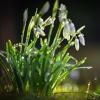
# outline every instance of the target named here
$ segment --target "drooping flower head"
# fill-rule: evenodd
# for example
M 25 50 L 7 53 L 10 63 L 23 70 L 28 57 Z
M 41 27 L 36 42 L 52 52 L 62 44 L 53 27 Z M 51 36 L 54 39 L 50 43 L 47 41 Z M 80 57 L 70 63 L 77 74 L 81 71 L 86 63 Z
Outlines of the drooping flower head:
M 70 41 L 72 37 L 74 41 L 75 48 L 78 52 L 79 48 L 79 41 L 84 47 L 85 45 L 85 41 L 84 34 L 81 33 L 81 32 L 84 28 L 84 26 L 83 26 L 77 30 L 76 29 L 76 28 L 73 22 L 72 23 L 72 19 L 71 21 L 68 17 L 67 18 L 68 12 L 65 5 L 63 4 L 61 4 L 59 10 L 59 22 L 64 24 L 62 24 L 63 26 L 63 35 L 64 39 L 67 39 L 67 41 Z

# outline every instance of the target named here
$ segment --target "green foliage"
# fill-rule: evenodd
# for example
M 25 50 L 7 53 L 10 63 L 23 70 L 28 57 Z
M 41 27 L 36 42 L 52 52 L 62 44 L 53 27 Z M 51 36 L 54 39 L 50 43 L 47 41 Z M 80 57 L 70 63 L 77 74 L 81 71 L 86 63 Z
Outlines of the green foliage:
M 2 59 L 2 58 L 6 60 L 7 65 L 2 65 L 4 68 L 12 84 L 14 90 L 15 90 L 20 94 L 31 94 L 35 95 L 42 96 L 52 95 L 55 88 L 74 70 L 79 69 L 80 65 L 84 63 L 86 58 L 80 61 L 78 61 L 68 53 L 68 49 L 72 46 L 75 46 L 76 50 L 79 50 L 79 42 L 75 40 L 79 38 L 81 44 L 85 45 L 85 41 L 83 36 L 81 32 L 84 28 L 84 26 L 79 29 L 76 31 L 74 24 L 72 22 L 67 16 L 68 11 L 66 9 L 65 5 L 61 4 L 60 9 L 58 4 L 58 0 L 56 0 L 54 6 L 52 14 L 52 16 L 48 17 L 45 21 L 40 17 L 45 13 L 47 12 L 48 8 L 44 12 L 44 9 L 48 4 L 49 6 L 48 2 L 44 5 L 43 9 L 42 9 L 39 14 L 36 10 L 34 17 L 33 15 L 29 22 L 28 27 L 26 27 L 28 15 L 28 9 L 26 9 L 24 13 L 23 24 L 23 28 L 21 38 L 21 42 L 16 44 L 14 44 L 9 40 L 6 44 L 6 49 L 5 53 L 1 52 L 0 55 L 1 55 L 0 64 L 4 63 Z M 55 36 L 52 43 L 50 42 L 51 40 L 51 36 L 54 26 L 54 24 L 56 17 L 58 10 L 59 12 L 59 25 Z M 61 49 L 58 53 L 56 53 L 57 49 L 61 46 L 61 44 L 65 38 L 68 42 L 66 43 L 65 47 Z M 47 26 L 51 26 L 48 34 L 44 32 Z M 37 47 L 38 40 L 40 43 L 40 47 Z M 30 38 L 31 34 L 34 37 Z M 75 63 L 71 64 L 72 60 Z M 27 30 L 26 36 L 25 34 L 26 30 Z M 63 38 L 62 35 L 61 35 L 63 32 Z M 24 40 L 25 37 L 25 42 Z

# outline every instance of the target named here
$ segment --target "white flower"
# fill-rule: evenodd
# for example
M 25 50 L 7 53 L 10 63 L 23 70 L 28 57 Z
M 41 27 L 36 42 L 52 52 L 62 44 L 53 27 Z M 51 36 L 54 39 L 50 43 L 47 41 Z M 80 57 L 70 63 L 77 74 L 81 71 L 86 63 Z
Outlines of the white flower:
M 45 34 L 43 30 L 41 28 L 37 27 L 38 28 L 34 28 L 34 34 L 35 34 L 38 39 L 39 37 L 39 35 L 44 36 L 45 36 Z
M 67 20 L 64 26 L 63 33 L 63 37 L 68 40 L 70 40 L 70 31 L 69 22 Z
M 76 37 L 75 39 L 75 48 L 78 52 L 79 48 L 79 41 Z
M 65 11 L 66 10 L 66 6 L 63 4 L 61 4 L 59 10 L 61 11 Z
M 61 22 L 67 19 L 67 13 L 66 6 L 63 4 L 61 4 L 59 10 L 59 21 Z
M 59 12 L 59 22 L 60 22 L 64 21 L 67 17 L 66 13 L 64 12 Z
M 79 40 L 82 45 L 85 46 L 85 42 L 84 35 L 81 33 L 79 36 Z

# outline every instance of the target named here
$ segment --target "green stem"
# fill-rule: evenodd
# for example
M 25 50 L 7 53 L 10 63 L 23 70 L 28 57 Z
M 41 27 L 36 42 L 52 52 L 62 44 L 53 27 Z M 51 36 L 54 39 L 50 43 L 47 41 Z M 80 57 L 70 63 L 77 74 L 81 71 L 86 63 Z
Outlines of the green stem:
M 54 48 L 55 47 L 57 42 L 57 38 L 59 38 L 61 32 L 63 27 L 62 28 L 62 23 L 60 23 L 58 29 L 56 33 L 56 35 L 53 42 L 51 46 Z
M 22 51 L 22 47 L 24 36 L 26 24 L 26 22 L 23 27 L 21 38 L 21 43 L 20 50 L 20 54 Z
M 71 42 L 72 42 L 74 37 L 72 37 L 69 41 L 67 45 L 63 48 L 62 53 L 63 51 L 62 56 L 64 58 L 67 52 L 70 47 Z
M 39 18 L 40 17 L 36 15 L 32 17 L 29 24 L 27 32 L 26 40 L 25 45 L 25 50 L 27 47 L 29 42 L 31 31 L 35 26 Z M 30 24 L 34 23 L 33 26 Z M 33 21 L 35 22 L 32 22 Z
M 28 50 L 27 51 L 31 49 L 32 47 L 33 49 L 36 43 L 38 38 L 36 36 L 33 41 L 32 39 L 32 41 L 27 48 Z
M 53 29 L 53 24 L 50 26 L 50 30 L 48 36 L 48 47 L 50 43 L 51 36 Z

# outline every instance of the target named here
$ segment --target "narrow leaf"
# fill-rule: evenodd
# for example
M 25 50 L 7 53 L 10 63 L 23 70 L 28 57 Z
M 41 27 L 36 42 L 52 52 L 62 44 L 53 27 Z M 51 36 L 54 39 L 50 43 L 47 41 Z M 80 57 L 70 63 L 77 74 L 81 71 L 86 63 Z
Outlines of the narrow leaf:
M 59 0 L 56 0 L 54 4 L 52 15 L 52 17 L 56 17 L 57 12 L 59 5 Z

